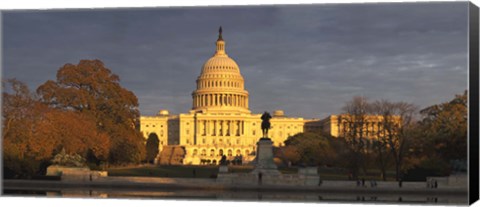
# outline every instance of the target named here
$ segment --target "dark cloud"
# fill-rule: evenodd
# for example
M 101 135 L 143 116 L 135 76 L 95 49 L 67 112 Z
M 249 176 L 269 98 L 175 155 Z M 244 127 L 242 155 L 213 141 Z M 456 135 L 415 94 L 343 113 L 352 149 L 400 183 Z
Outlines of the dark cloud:
M 246 87 L 250 94 L 250 107 L 253 112 L 268 110 L 283 109 L 287 115 L 322 118 L 332 113 L 339 113 L 344 103 L 356 95 L 363 95 L 373 99 L 385 99 L 408 101 L 423 107 L 451 99 L 455 93 L 460 93 L 467 88 L 467 2 L 449 3 L 401 3 L 330 5 L 268 6 L 250 7 L 157 8 L 149 9 L 35 11 L 3 12 L 3 77 L 8 78 L 15 77 L 26 82 L 33 88 L 50 79 L 54 79 L 57 69 L 66 63 L 77 63 L 81 59 L 100 59 L 115 73 L 119 75 L 123 86 L 135 92 L 139 99 L 142 114 L 151 115 L 164 108 L 176 113 L 185 113 L 191 108 L 191 93 L 195 87 L 195 81 L 204 62 L 213 54 L 218 26 L 223 25 L 228 55 L 236 60 L 246 81 Z

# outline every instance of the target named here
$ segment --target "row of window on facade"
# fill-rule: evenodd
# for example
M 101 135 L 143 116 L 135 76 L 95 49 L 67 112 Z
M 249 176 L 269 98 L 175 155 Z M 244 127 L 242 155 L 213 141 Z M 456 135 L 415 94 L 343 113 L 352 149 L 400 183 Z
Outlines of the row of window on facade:
M 145 124 L 145 127 L 149 127 L 148 123 L 146 126 Z M 152 125 L 152 127 L 155 127 L 157 125 Z M 161 128 L 163 128 L 163 125 L 160 125 Z
M 237 149 L 235 152 L 235 156 L 248 156 L 256 154 L 254 152 L 255 151 L 245 150 L 243 155 L 240 149 Z M 208 155 L 209 156 L 211 157 L 222 156 L 224 155 L 224 151 L 223 149 L 219 149 L 217 155 L 215 149 L 211 149 Z M 202 149 L 200 152 L 200 154 L 198 154 L 198 149 L 194 149 L 192 155 L 193 156 L 199 156 L 197 155 L 203 156 L 207 156 L 207 149 Z M 225 155 L 230 157 L 233 156 L 233 150 L 229 149 Z M 251 154 L 252 151 L 253 153 Z
M 343 127 L 338 130 L 342 133 L 352 133 L 354 129 L 355 130 L 358 137 L 361 133 L 361 135 L 366 136 L 378 136 L 382 134 L 386 134 L 387 132 L 385 126 L 384 128 L 384 123 L 380 122 L 367 122 L 362 125 L 362 128 L 358 129 L 355 128 L 354 123 L 349 123 L 343 122 Z M 393 125 L 393 127 L 397 127 L 400 125 L 397 123 Z
M 232 145 L 233 144 L 230 139 L 226 139 L 225 143 L 228 145 Z M 217 144 L 217 139 L 211 139 L 211 144 Z M 238 145 L 241 144 L 241 140 L 240 139 L 236 139 L 235 143 Z M 195 144 L 193 143 L 192 143 L 190 139 L 186 139 L 186 143 L 189 144 Z M 207 144 L 207 141 L 204 137 L 202 140 L 202 144 Z M 218 143 L 224 143 L 224 140 L 222 139 L 218 139 Z M 249 144 L 254 144 L 253 140 L 252 142 L 251 140 Z

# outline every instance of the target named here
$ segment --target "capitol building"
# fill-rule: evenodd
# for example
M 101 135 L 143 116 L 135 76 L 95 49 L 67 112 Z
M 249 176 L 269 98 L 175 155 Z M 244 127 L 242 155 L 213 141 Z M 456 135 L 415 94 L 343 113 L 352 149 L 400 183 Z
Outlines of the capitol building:
M 192 93 L 192 108 L 188 113 L 176 115 L 169 114 L 168 110 L 160 110 L 156 116 L 140 116 L 140 129 L 146 139 L 153 135 L 158 137 L 160 154 L 159 162 L 170 163 L 170 160 L 164 161 L 170 154 L 181 154 L 178 164 L 200 164 L 207 159 L 211 163 L 218 163 L 222 155 L 226 155 L 228 160 L 241 159 L 243 163 L 247 163 L 255 159 L 256 145 L 257 141 L 262 137 L 260 114 L 253 114 L 249 109 L 249 93 L 244 86 L 244 79 L 236 62 L 226 53 L 226 43 L 222 37 L 221 27 L 213 56 L 205 62 L 196 81 L 196 88 Z M 282 110 L 273 111 L 271 122 L 272 127 L 269 131 L 269 136 L 275 146 L 281 146 L 288 137 L 304 131 L 305 122 L 316 120 L 306 120 L 300 117 L 286 117 Z
M 192 108 L 188 113 L 173 115 L 167 110 L 160 110 L 156 116 L 140 116 L 140 130 L 146 140 L 151 137 L 157 138 L 159 142 L 159 155 L 156 162 L 160 164 L 217 164 L 223 155 L 227 155 L 227 160 L 234 160 L 243 163 L 249 163 L 255 158 L 256 146 L 257 141 L 262 137 L 261 122 L 261 114 L 253 114 L 249 109 L 249 92 L 245 89 L 244 80 L 238 65 L 226 52 L 226 43 L 223 39 L 220 27 L 214 55 L 205 62 L 196 81 L 196 88 L 192 93 Z M 305 119 L 301 117 L 287 117 L 282 110 L 277 110 L 272 113 L 271 126 L 268 136 L 275 146 L 282 146 L 289 136 L 304 132 L 323 132 L 334 137 L 339 137 L 348 130 L 348 115 L 331 115 L 323 119 Z M 368 121 L 364 123 L 365 137 L 375 138 L 375 134 L 381 131 L 382 119 L 374 115 L 368 117 Z

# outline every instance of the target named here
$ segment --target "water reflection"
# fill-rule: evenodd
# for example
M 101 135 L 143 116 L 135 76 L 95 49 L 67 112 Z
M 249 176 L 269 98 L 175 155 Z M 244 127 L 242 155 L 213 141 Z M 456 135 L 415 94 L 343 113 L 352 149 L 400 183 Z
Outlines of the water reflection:
M 357 194 L 345 193 L 341 194 L 337 193 L 296 192 L 287 192 L 251 191 L 222 191 L 174 190 L 164 191 L 142 190 L 123 190 L 101 189 L 63 189 L 56 191 L 40 191 L 29 192 L 27 191 L 5 191 L 4 194 L 17 195 L 24 195 L 29 194 L 38 196 L 43 195 L 50 197 L 81 197 L 104 198 L 136 198 L 187 199 L 218 200 L 236 200 L 259 201 L 290 201 L 313 202 L 350 202 L 385 203 L 412 203 L 435 204 L 467 204 L 467 195 L 433 195 L 409 194 L 405 195 L 385 194 Z

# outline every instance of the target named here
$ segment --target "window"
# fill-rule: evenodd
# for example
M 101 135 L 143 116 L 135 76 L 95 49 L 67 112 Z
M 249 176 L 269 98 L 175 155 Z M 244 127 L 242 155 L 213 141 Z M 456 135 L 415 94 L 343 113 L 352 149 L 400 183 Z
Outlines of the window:
M 155 127 L 155 125 L 152 125 L 152 127 Z
M 193 152 L 193 156 L 196 156 L 197 154 L 197 149 L 194 149 Z
M 215 151 L 216 150 L 212 149 L 210 151 L 210 156 L 214 156 L 215 155 Z
M 232 156 L 232 150 L 229 149 L 228 152 L 228 156 Z
M 222 156 L 223 156 L 223 150 L 221 148 L 219 151 L 219 155 Z
M 206 156 L 206 150 L 204 149 L 202 149 L 201 154 L 201 156 Z

